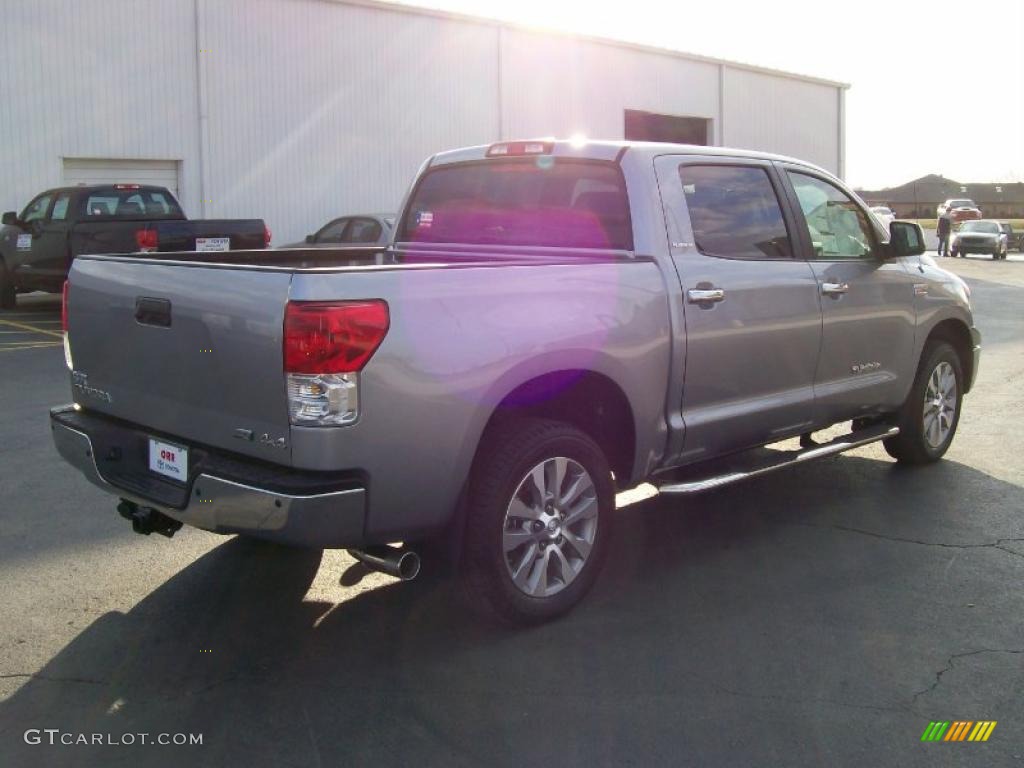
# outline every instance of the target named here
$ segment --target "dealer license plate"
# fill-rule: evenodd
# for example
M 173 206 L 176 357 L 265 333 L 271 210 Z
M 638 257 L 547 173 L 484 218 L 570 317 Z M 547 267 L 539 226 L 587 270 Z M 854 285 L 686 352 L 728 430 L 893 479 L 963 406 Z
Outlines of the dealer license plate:
M 218 238 L 196 238 L 196 251 L 226 251 L 230 250 L 230 238 L 226 237 Z
M 150 437 L 149 442 L 149 469 L 154 472 L 185 483 L 188 477 L 188 449 L 180 446 L 164 442 Z

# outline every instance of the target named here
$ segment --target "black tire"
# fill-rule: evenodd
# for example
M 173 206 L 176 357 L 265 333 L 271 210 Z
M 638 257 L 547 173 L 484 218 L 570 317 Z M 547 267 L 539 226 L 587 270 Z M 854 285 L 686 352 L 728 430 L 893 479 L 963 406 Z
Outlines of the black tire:
M 959 252 L 955 249 L 950 252 L 950 255 L 954 258 L 960 257 L 959 256 Z
M 884 440 L 884 446 L 887 453 L 901 463 L 915 465 L 931 463 L 940 459 L 947 451 L 955 436 L 962 408 L 963 386 L 963 376 L 961 362 L 954 348 L 945 341 L 933 340 L 926 343 L 913 384 L 906 400 L 897 415 L 896 424 L 900 429 L 900 435 Z M 944 362 L 952 368 L 956 385 L 955 408 L 948 433 L 936 446 L 926 438 L 924 412 L 925 394 L 933 373 Z
M 16 290 L 14 284 L 9 278 L 5 265 L 0 259 L 0 309 L 15 309 L 17 304 L 16 297 Z
M 550 620 L 569 611 L 591 588 L 606 558 L 615 503 L 614 488 L 608 462 L 598 445 L 586 434 L 572 426 L 558 421 L 531 418 L 511 420 L 494 428 L 486 435 L 470 479 L 465 528 L 461 580 L 463 591 L 471 608 L 485 618 L 512 625 L 530 625 Z M 584 470 L 592 483 L 593 493 L 585 496 L 596 503 L 596 521 L 589 552 L 572 578 L 566 580 L 562 563 L 567 561 L 564 555 L 558 563 L 551 553 L 546 559 L 542 554 L 551 544 L 543 540 L 547 535 L 546 527 L 536 534 L 507 526 L 506 512 L 532 469 L 557 457 L 566 457 Z M 510 531 L 535 537 L 540 543 L 523 542 L 524 550 L 510 550 L 508 557 L 530 564 L 526 571 L 543 570 L 545 585 L 552 572 L 549 561 L 564 578 L 561 588 L 556 580 L 551 587 L 559 590 L 547 596 L 532 596 L 514 583 L 503 542 Z M 564 542 L 557 550 L 576 556 L 579 552 Z

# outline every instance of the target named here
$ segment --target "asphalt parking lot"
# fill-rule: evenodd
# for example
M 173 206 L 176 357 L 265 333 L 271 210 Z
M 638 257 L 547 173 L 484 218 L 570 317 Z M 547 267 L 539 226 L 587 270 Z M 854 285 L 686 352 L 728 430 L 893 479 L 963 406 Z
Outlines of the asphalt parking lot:
M 1024 766 L 1024 429 L 1018 388 L 1024 381 L 1024 255 L 943 261 L 970 282 L 985 348 L 975 392 L 968 396 L 957 439 L 944 462 L 918 470 L 899 469 L 877 445 L 689 500 L 653 497 L 622 504 L 607 568 L 589 598 L 565 620 L 527 631 L 509 632 L 478 625 L 460 611 L 450 584 L 433 580 L 403 584 L 376 574 L 359 580 L 348 555 L 284 550 L 186 529 L 170 539 L 134 535 L 108 497 L 62 466 L 50 444 L 46 408 L 70 399 L 59 336 L 59 297 L 30 296 L 0 322 L 0 765 L 437 765 Z M 48 729 L 75 734 L 202 733 L 202 746 L 26 745 L 25 729 Z M 987 743 L 921 743 L 921 735 L 931 720 L 998 721 Z

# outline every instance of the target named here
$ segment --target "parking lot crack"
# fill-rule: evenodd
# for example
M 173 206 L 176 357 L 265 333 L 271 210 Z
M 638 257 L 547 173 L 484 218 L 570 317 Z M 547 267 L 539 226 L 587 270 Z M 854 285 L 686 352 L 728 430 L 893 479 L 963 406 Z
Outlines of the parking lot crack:
M 92 684 L 99 685 L 105 685 L 107 681 L 88 678 L 74 677 L 61 677 L 49 676 L 38 673 L 12 673 L 8 674 L 0 674 L 0 679 L 13 679 L 22 678 L 47 681 L 50 682 Z
M 978 649 L 974 650 L 953 654 L 948 658 L 944 667 L 935 673 L 935 680 L 926 688 L 914 693 L 912 699 L 912 704 L 916 704 L 917 700 L 921 697 L 931 693 L 938 687 L 944 674 L 952 670 L 957 660 L 963 658 L 984 654 L 1024 654 L 1024 649 Z
M 1010 542 L 1017 542 L 1024 541 L 1024 537 L 1004 537 L 988 543 L 959 544 L 927 541 L 905 537 L 894 536 L 852 527 L 840 525 L 821 525 L 813 523 L 797 522 L 793 525 L 815 528 L 835 530 L 895 542 L 954 549 L 979 549 L 992 548 L 997 549 L 1017 557 L 1024 558 L 1024 554 L 1004 545 Z

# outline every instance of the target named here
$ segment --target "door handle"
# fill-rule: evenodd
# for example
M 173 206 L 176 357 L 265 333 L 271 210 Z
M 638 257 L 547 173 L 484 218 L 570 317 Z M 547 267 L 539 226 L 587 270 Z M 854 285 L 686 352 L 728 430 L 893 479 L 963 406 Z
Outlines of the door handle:
M 714 288 L 712 289 L 688 289 L 687 294 L 688 302 L 700 304 L 711 302 L 720 302 L 724 300 L 726 292 L 722 289 Z
M 837 296 L 847 293 L 849 287 L 847 283 L 840 283 L 826 282 L 821 284 L 821 292 L 826 295 Z

